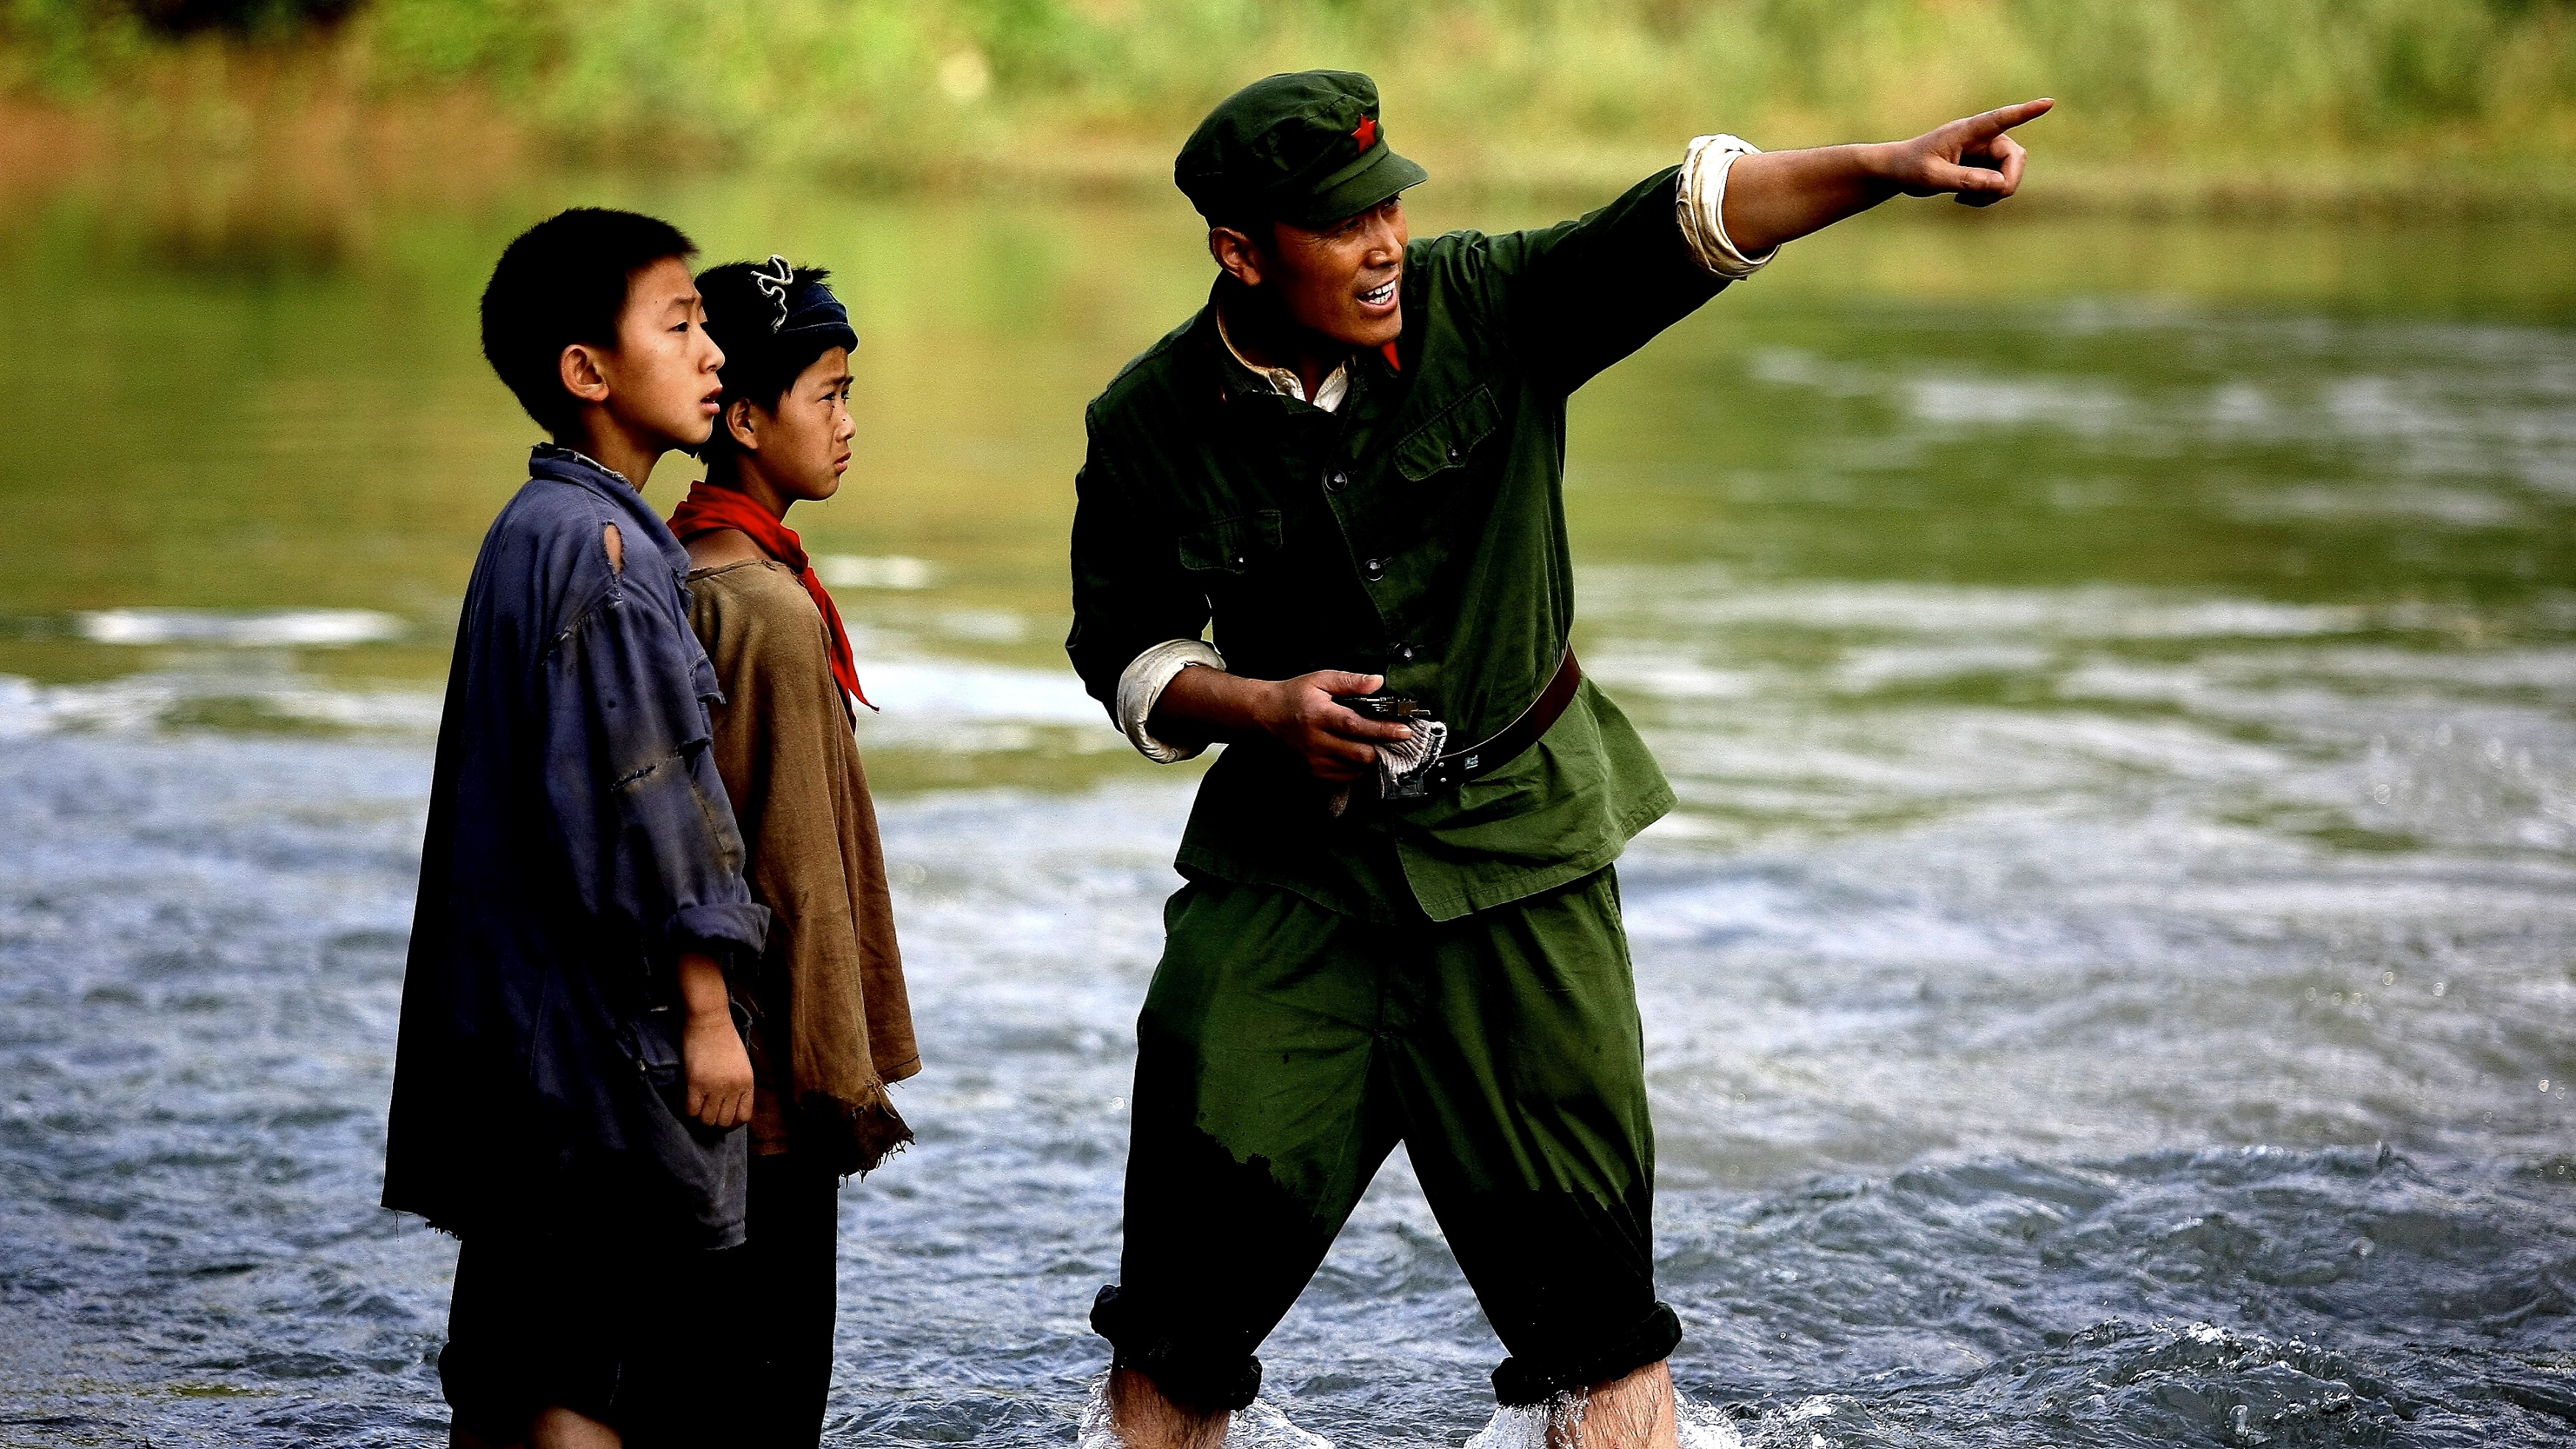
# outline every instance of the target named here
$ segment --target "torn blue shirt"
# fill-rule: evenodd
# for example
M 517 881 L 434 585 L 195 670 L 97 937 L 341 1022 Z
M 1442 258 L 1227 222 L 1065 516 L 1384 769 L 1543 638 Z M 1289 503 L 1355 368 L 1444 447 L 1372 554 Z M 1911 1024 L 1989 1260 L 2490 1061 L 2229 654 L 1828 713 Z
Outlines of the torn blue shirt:
M 707 1130 L 686 1118 L 676 958 L 686 950 L 751 961 L 762 947 L 770 919 L 744 883 L 745 848 L 708 747 L 716 677 L 688 622 L 685 551 L 634 486 L 581 454 L 549 444 L 534 450 L 528 481 L 488 530 L 467 591 L 442 716 L 404 995 L 388 1134 L 384 1204 L 455 1232 L 612 1234 L 676 1246 L 725 1247 L 742 1241 L 745 1133 Z M 624 569 L 612 565 L 603 533 L 620 532 Z

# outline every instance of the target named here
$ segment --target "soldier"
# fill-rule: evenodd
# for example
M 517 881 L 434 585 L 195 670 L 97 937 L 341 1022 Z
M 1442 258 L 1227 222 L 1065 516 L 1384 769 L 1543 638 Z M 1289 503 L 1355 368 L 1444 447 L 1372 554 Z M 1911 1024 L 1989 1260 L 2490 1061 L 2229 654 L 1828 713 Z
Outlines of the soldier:
M 1653 1167 L 1638 1012 L 1611 861 L 1674 797 L 1634 729 L 1570 652 L 1571 574 L 1561 492 L 1568 395 L 1801 236 L 1901 193 L 1988 204 L 2016 190 L 2025 153 L 2005 132 L 2050 108 L 2044 99 L 1955 122 L 1911 141 L 1765 154 L 1729 135 L 1693 140 L 1684 159 L 1582 219 L 1529 232 L 1409 240 L 1400 194 L 1427 173 L 1390 149 L 1367 76 L 1319 71 L 1265 78 L 1219 104 L 1180 151 L 1175 180 L 1205 219 L 1219 274 L 1207 306 L 1128 365 L 1091 406 L 1072 545 L 1074 667 L 1143 754 L 1168 763 L 1229 743 L 1203 782 L 1177 857 L 1186 883 L 1166 907 L 1167 945 L 1141 1014 L 1120 1283 L 1101 1290 L 1091 1321 L 1116 1349 L 1106 1400 L 1111 1429 L 1129 1446 L 1214 1445 L 1260 1386 L 1256 1349 L 1305 1285 L 1381 1162 L 1402 1141 L 1459 1263 L 1510 1356 L 1492 1375 L 1502 1405 L 1554 1407 L 1552 1440 L 1589 1445 L 1676 1444 L 1669 1357 L 1683 1328 L 1655 1294 L 1650 1223 Z

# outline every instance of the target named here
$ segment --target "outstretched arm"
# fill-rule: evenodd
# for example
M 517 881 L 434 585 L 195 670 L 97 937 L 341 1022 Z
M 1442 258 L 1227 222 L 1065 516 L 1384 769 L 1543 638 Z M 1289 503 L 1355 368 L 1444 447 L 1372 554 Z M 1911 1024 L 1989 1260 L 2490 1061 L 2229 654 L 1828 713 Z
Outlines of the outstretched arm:
M 2016 192 L 2027 153 L 2007 132 L 2051 110 L 2054 100 L 2039 99 L 1958 120 L 1911 140 L 1748 154 L 1735 159 L 1725 181 L 1723 220 L 1727 237 L 1745 254 L 1762 253 L 1866 210 L 1895 195 L 1930 196 L 1950 193 L 1962 204 L 1987 206 Z

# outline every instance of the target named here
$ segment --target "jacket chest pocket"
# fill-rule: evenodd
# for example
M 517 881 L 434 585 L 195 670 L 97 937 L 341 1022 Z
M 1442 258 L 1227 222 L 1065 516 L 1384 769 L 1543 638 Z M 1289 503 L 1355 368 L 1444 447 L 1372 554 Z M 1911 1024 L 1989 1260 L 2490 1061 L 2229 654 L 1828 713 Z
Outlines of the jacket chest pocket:
M 1445 471 L 1466 466 L 1478 448 L 1500 425 L 1499 409 L 1487 387 L 1478 386 L 1405 436 L 1395 447 L 1396 469 L 1409 481 L 1419 483 Z
M 1239 575 L 1252 572 L 1281 549 L 1284 534 L 1281 511 L 1269 509 L 1220 520 L 1178 535 L 1178 560 L 1183 568 L 1196 571 L 1213 571 Z

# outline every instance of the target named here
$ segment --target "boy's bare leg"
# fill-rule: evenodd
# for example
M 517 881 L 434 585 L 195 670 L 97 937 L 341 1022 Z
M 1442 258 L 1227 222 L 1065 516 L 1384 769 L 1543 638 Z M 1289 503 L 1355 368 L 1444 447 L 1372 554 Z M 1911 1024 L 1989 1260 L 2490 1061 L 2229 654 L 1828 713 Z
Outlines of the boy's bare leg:
M 491 1439 L 459 1423 L 451 1423 L 450 1449 L 621 1449 L 621 1437 L 613 1427 L 563 1407 L 547 1407 L 531 1420 L 524 1437 L 506 1441 Z
M 1678 1449 L 1677 1410 L 1667 1363 L 1659 1361 L 1589 1390 L 1579 1415 L 1560 1413 L 1549 1426 L 1548 1449 Z
M 1230 1420 L 1229 1411 L 1200 1412 L 1172 1403 L 1146 1375 L 1127 1368 L 1113 1368 L 1106 1389 L 1111 1426 L 1124 1449 L 1221 1449 Z
M 607 1424 L 559 1406 L 551 1406 L 540 1411 L 531 1423 L 528 1438 L 529 1449 L 621 1449 L 622 1441 L 618 1432 Z

